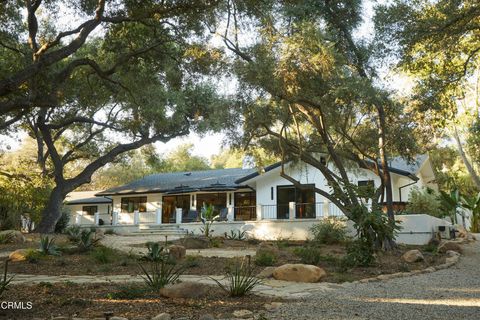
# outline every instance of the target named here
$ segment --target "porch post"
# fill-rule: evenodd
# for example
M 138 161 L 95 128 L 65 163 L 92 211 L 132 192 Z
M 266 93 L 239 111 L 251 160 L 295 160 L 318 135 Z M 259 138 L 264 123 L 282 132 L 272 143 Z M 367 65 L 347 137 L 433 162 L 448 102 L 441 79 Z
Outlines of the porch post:
M 256 207 L 256 220 L 258 221 L 262 220 L 262 206 L 261 204 L 257 204 Z
M 289 220 L 294 220 L 296 218 L 295 215 L 295 211 L 296 203 L 294 202 L 289 202 Z
M 230 205 L 227 208 L 228 212 L 227 210 L 227 221 L 230 222 L 234 221 L 234 207 Z
M 81 220 L 82 216 L 81 214 L 77 213 L 75 217 L 75 224 L 79 225 L 81 224 Z
M 323 207 L 323 218 L 328 218 L 330 214 L 330 208 L 329 203 L 330 203 L 328 199 L 325 199 L 325 201 Z
M 324 215 L 325 207 L 323 202 L 319 202 L 321 203 L 315 204 L 315 218 L 318 219 L 322 219 L 322 218 Z
M 182 223 L 182 208 L 176 208 L 176 222 L 177 224 Z
M 94 215 L 94 221 L 95 225 L 97 225 L 98 227 L 100 218 L 99 216 L 99 212 L 95 212 Z
M 156 223 L 157 225 L 162 224 L 162 210 L 161 208 L 157 208 L 156 211 Z
M 133 219 L 133 223 L 134 225 L 138 225 L 139 223 L 139 212 L 140 211 L 136 210 L 135 209 Z
M 112 216 L 112 225 L 118 225 L 119 214 L 118 211 L 113 211 Z

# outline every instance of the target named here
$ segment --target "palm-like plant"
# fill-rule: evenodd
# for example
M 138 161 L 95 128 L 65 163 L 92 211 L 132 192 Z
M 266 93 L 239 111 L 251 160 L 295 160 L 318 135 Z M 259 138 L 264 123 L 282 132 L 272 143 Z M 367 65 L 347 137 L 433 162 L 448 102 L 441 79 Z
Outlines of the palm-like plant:
M 202 233 L 207 237 L 210 237 L 213 232 L 211 228 L 214 222 L 219 219 L 219 215 L 214 215 L 214 209 L 213 205 L 208 205 L 204 203 L 201 210 L 201 222 L 203 223 L 203 227 L 201 229 Z
M 49 236 L 42 236 L 40 240 L 40 247 L 39 251 L 43 254 L 46 255 L 60 255 L 60 251 L 59 253 L 57 246 L 53 243 L 55 242 L 55 237 L 49 238 Z
M 224 284 L 217 280 L 212 278 L 216 282 L 219 287 L 233 297 L 238 297 L 243 296 L 249 293 L 256 286 L 261 283 L 261 280 L 253 276 L 253 269 L 251 266 L 250 256 L 246 256 L 248 257 L 246 264 L 244 261 L 240 264 L 236 264 L 233 271 L 227 271 L 226 280 L 227 278 L 227 284 Z
M 449 193 L 442 191 L 440 191 L 440 199 L 444 208 L 445 208 L 451 219 L 453 223 L 457 224 L 458 223 L 457 218 L 457 210 L 461 205 L 461 198 L 459 190 L 456 188 Z M 466 218 L 462 215 L 463 220 Z M 463 221 L 464 227 L 465 225 L 465 221 Z

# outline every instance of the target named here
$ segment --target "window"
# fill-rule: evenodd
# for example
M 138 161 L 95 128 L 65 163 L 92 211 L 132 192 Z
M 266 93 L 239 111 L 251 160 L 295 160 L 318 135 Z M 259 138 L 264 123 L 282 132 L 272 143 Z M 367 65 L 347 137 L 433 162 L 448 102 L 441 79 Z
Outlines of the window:
M 121 212 L 126 213 L 133 213 L 133 212 L 138 210 L 140 212 L 146 212 L 146 207 L 147 197 L 122 197 L 121 200 Z
M 256 220 L 256 192 L 237 192 L 233 195 L 235 195 L 235 213 L 234 211 L 236 221 L 241 221 Z
M 202 194 L 197 194 L 197 210 L 200 214 L 202 207 L 204 203 L 207 205 L 213 205 L 215 214 L 220 214 L 221 210 L 226 208 L 227 202 L 227 197 L 226 193 L 204 193 Z
M 315 218 L 315 198 L 314 185 L 304 185 L 302 189 L 291 186 L 277 186 L 277 219 L 287 219 L 289 216 L 289 202 L 296 202 L 296 207 L 295 211 L 297 219 L 302 218 Z
M 94 215 L 97 211 L 98 213 L 98 206 L 83 206 L 82 209 L 83 213 L 87 215 Z
M 191 198 L 189 195 L 174 195 L 170 196 L 163 196 L 162 201 L 163 201 L 162 210 L 162 223 L 172 223 L 176 222 L 176 209 L 181 207 L 182 211 L 182 218 L 187 216 L 190 208 L 190 204 Z

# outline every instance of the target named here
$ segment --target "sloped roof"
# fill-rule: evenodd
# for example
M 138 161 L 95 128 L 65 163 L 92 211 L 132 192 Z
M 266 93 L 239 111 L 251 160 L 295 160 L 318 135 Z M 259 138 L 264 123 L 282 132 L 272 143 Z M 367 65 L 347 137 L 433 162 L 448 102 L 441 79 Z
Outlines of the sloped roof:
M 64 203 L 68 205 L 87 204 L 111 204 L 112 202 L 112 200 L 108 198 L 99 196 L 101 197 L 93 197 L 77 199 L 69 201 L 67 201 Z
M 240 178 L 250 174 L 256 171 L 256 169 L 246 169 L 236 168 L 234 169 L 224 169 L 197 171 L 180 172 L 156 174 L 150 175 L 119 187 L 115 187 L 98 193 L 95 195 L 102 196 L 128 194 L 153 193 L 180 193 L 198 191 L 222 191 L 233 190 L 247 186 L 236 183 L 235 181 Z

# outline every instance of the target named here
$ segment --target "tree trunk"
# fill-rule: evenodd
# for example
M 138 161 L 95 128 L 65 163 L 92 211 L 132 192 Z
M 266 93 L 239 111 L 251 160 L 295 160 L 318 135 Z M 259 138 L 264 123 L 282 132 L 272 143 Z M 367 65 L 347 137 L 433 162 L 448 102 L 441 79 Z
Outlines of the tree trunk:
M 65 190 L 67 189 L 64 185 L 60 184 L 61 185 L 57 185 L 52 191 L 50 195 L 46 206 L 42 213 L 42 217 L 40 223 L 34 231 L 40 233 L 54 233 L 56 224 L 59 219 L 60 219 L 63 202 L 66 196 L 71 190 Z
M 453 134 L 457 144 L 457 149 L 459 154 L 462 159 L 462 160 L 476 187 L 480 190 L 480 179 L 470 162 L 465 153 L 462 146 L 461 142 L 456 126 L 454 128 L 454 134 Z

